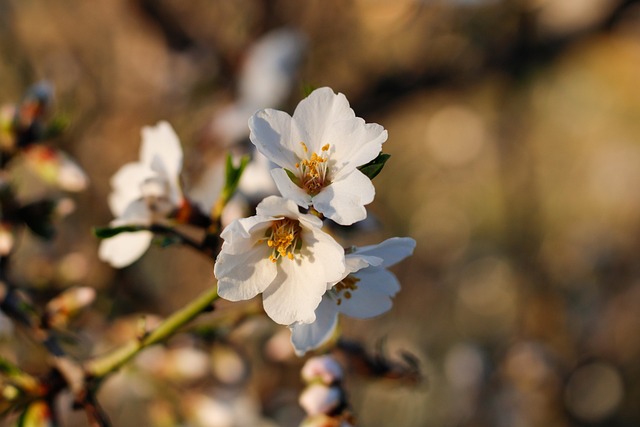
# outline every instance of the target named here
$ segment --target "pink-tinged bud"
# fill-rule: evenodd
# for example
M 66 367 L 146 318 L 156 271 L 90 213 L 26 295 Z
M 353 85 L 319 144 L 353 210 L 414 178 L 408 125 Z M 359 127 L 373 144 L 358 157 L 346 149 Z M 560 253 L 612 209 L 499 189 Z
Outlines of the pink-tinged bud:
M 88 186 L 88 179 L 85 173 L 76 162 L 63 152 L 44 145 L 32 145 L 25 150 L 24 155 L 26 161 L 26 165 L 44 181 L 49 184 L 57 186 L 66 191 L 82 191 Z
M 324 356 L 313 357 L 307 360 L 301 371 L 302 378 L 305 382 L 310 383 L 318 380 L 327 385 L 343 380 L 343 372 L 342 368 L 335 358 L 329 355 L 322 355 Z
M 309 415 L 328 414 L 337 409 L 340 405 L 342 401 L 342 392 L 340 388 L 336 387 L 329 387 L 318 383 L 307 386 L 300 396 L 299 403 L 307 413 Z
M 49 302 L 46 307 L 46 312 L 48 323 L 52 326 L 63 326 L 67 324 L 68 320 L 82 309 L 89 305 L 94 301 L 96 294 L 94 288 L 84 287 L 77 287 L 68 289 Z

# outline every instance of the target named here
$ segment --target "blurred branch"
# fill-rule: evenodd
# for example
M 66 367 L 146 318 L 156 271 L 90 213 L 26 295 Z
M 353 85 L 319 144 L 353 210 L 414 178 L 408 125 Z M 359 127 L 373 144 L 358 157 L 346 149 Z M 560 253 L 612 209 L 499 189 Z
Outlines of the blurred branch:
M 131 341 L 123 346 L 104 356 L 95 359 L 85 364 L 85 371 L 88 378 L 93 379 L 100 379 L 114 372 L 134 357 L 141 351 L 150 346 L 161 342 L 173 335 L 183 326 L 202 313 L 212 309 L 212 303 L 219 298 L 215 287 L 207 291 L 180 310 L 176 312 L 164 321 L 155 329 L 140 339 Z

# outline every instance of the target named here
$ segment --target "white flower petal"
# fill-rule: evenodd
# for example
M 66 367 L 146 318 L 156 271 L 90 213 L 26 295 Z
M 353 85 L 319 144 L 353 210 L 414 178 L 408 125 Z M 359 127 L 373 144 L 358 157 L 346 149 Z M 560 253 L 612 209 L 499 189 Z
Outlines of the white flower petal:
M 282 104 L 291 91 L 295 75 L 299 65 L 306 42 L 304 35 L 300 32 L 284 28 L 280 28 L 266 34 L 250 47 L 240 77 L 239 87 L 240 97 L 243 102 L 256 107 L 256 109 L 274 106 Z
M 146 164 L 153 170 L 162 175 L 170 186 L 170 199 L 175 206 L 179 203 L 182 196 L 179 186 L 179 175 L 182 167 L 183 159 L 183 154 L 179 138 L 169 123 L 165 121 L 161 121 L 154 127 L 147 126 L 142 128 L 142 141 L 140 153 L 140 159 L 142 163 Z
M 99 249 L 99 258 L 104 261 L 109 263 L 116 268 L 121 268 L 129 265 L 138 259 L 145 253 L 149 246 L 153 237 L 153 233 L 147 231 L 131 232 L 121 233 L 113 237 L 101 241 Z
M 176 178 L 179 176 L 182 166 L 183 155 L 180 140 L 170 124 L 165 121 L 161 121 L 155 126 L 146 126 L 142 128 L 142 142 L 140 152 L 140 161 L 145 164 L 149 165 L 153 169 L 165 173 L 167 177 Z M 160 169 L 154 169 L 157 165 Z
M 296 108 L 293 115 L 293 120 L 297 125 L 300 132 L 301 141 L 305 142 L 311 152 L 321 153 L 321 147 L 328 143 L 332 145 L 338 143 L 331 129 L 334 126 L 338 123 L 355 119 L 355 114 L 350 107 L 347 99 L 342 93 L 336 94 L 329 87 L 323 87 L 315 90 L 307 97 L 301 101 Z
M 367 318 L 379 315 L 389 310 L 393 306 L 390 296 L 396 292 L 387 292 L 387 289 L 400 288 L 395 276 L 386 270 L 377 268 L 375 272 L 370 271 L 375 268 L 369 268 L 355 274 L 360 280 L 357 284 L 357 289 L 350 291 L 350 298 L 346 298 L 344 292 L 340 292 L 339 297 L 341 301 L 337 308 L 339 312 L 352 317 L 361 318 Z
M 265 230 L 270 227 L 273 220 L 278 218 L 259 216 L 254 216 L 252 217 L 239 219 L 234 221 L 225 228 L 219 236 L 224 240 L 223 247 L 223 251 L 232 254 L 239 254 L 247 251 L 251 249 L 259 238 L 263 237 Z
M 281 259 L 278 263 L 278 275 L 272 284 L 264 291 L 263 300 L 265 310 L 269 316 L 279 324 L 290 325 L 295 322 L 308 323 L 315 321 L 314 312 L 327 288 L 327 282 L 335 282 L 341 279 L 344 273 L 344 252 L 341 246 L 330 236 L 319 229 L 313 228 L 307 229 L 303 228 L 301 235 L 303 247 L 295 260 Z
M 276 265 L 269 260 L 270 248 L 266 245 L 258 245 L 254 248 L 246 252 L 238 254 L 230 254 L 222 250 L 217 259 L 214 268 L 214 274 L 218 281 L 218 294 L 223 298 L 232 301 L 246 300 L 252 298 L 266 289 L 276 276 L 277 270 Z
M 315 311 L 316 319 L 313 323 L 306 324 L 300 323 L 296 323 L 290 327 L 291 331 L 291 340 L 297 356 L 302 356 L 308 351 L 315 349 L 319 347 L 331 338 L 337 326 L 338 320 L 338 312 L 337 307 L 333 301 L 324 296 L 321 302 Z
M 82 168 L 69 156 L 65 153 L 60 151 L 58 152 L 59 160 L 59 168 L 57 180 L 58 184 L 63 190 L 70 191 L 82 191 L 87 187 L 89 180 L 86 174 Z
M 293 170 L 298 159 L 295 153 L 297 149 L 293 144 L 298 144 L 301 140 L 296 129 L 292 125 L 291 117 L 286 113 L 278 110 L 270 109 L 266 109 L 258 112 L 249 119 L 250 138 L 252 142 L 260 152 L 277 165 Z
M 384 260 L 380 267 L 388 267 L 397 263 L 411 255 L 415 249 L 416 243 L 414 239 L 410 238 L 405 238 L 396 237 L 385 240 L 379 244 L 360 247 L 356 249 L 355 253 L 360 255 L 375 256 Z
M 346 265 L 346 273 L 352 273 L 360 270 L 367 267 L 372 266 L 378 266 L 383 263 L 383 259 L 377 257 L 371 256 L 367 256 L 363 254 L 354 253 L 352 254 L 348 254 L 345 259 Z
M 298 219 L 299 217 L 306 218 L 314 216 L 309 215 L 303 215 L 299 213 L 298 206 L 294 201 L 277 196 L 269 196 L 257 205 L 256 212 L 258 216 L 262 216 L 281 217 L 285 216 L 291 218 Z M 320 227 L 322 223 L 321 221 L 317 222 L 314 221 L 312 225 Z
M 341 180 L 334 182 L 323 190 L 313 198 L 313 202 L 314 208 L 329 218 L 341 225 L 350 225 L 358 221 L 365 219 L 367 214 L 364 205 L 371 203 L 375 195 L 375 189 L 368 177 L 355 168 L 352 172 Z
M 127 206 L 120 216 L 111 222 L 111 226 L 130 225 L 150 225 L 151 223 L 152 214 L 144 200 L 140 199 L 132 202 Z
M 385 268 L 379 267 L 371 267 L 359 271 L 353 274 L 357 278 L 360 280 L 358 289 L 363 289 L 363 291 L 373 291 L 382 293 L 391 296 L 393 296 L 400 291 L 400 284 L 395 275 Z
M 312 198 L 302 189 L 292 182 L 284 169 L 281 168 L 271 169 L 271 174 L 278 190 L 282 196 L 293 201 L 298 205 L 307 209 L 312 202 Z
M 152 178 L 155 174 L 147 165 L 136 162 L 123 165 L 112 177 L 110 182 L 113 190 L 109 197 L 109 205 L 114 216 L 120 216 L 129 204 L 142 196 L 140 187 L 141 183 L 147 179 Z
M 309 263 L 321 265 L 323 270 L 322 276 L 325 283 L 334 283 L 345 277 L 345 273 L 346 267 L 345 262 L 344 249 L 328 234 L 317 228 L 303 229 L 302 238 L 306 247 L 301 252 L 303 256 L 307 257 Z
M 331 131 L 326 138 L 336 142 L 332 144 L 334 150 L 331 154 L 331 158 L 335 160 L 332 170 L 333 175 L 332 179 L 338 180 L 359 166 L 363 165 L 376 158 L 382 149 L 382 144 L 387 140 L 387 131 L 381 126 L 375 123 L 367 124 L 361 118 L 357 118 L 351 121 L 343 121 L 332 126 Z
M 310 323 L 315 320 L 315 310 L 318 306 L 326 289 L 326 282 L 322 276 L 323 271 L 319 263 L 297 260 L 281 259 L 278 263 L 278 273 L 275 279 L 263 293 L 263 306 L 268 316 L 277 323 L 284 325 L 290 325 L 296 322 Z

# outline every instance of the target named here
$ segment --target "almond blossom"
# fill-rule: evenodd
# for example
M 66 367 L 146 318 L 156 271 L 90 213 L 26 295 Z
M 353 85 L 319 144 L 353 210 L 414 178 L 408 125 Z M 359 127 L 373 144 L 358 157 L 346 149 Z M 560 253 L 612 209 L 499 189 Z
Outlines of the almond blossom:
M 393 304 L 391 299 L 400 289 L 399 282 L 393 273 L 389 272 L 387 268 L 399 262 L 412 254 L 415 247 L 415 240 L 408 238 L 390 238 L 379 244 L 357 248 L 346 255 L 346 268 L 344 277 L 324 295 L 321 302 L 316 310 L 316 320 L 312 323 L 307 324 L 297 323 L 291 326 L 292 335 L 291 339 L 297 354 L 302 355 L 308 351 L 319 347 L 331 338 L 337 326 L 339 313 L 358 318 L 368 318 L 379 315 L 389 310 Z
M 142 128 L 142 142 L 139 161 L 126 164 L 110 179 L 113 190 L 109 198 L 109 205 L 116 219 L 111 222 L 111 226 L 115 227 L 127 225 L 150 225 L 158 221 L 162 221 L 182 203 L 183 196 L 179 183 L 179 176 L 182 166 L 183 155 L 179 139 L 169 123 L 162 121 L 155 126 Z M 126 266 L 138 259 L 148 248 L 153 237 L 152 231 L 139 231 L 135 232 L 124 232 L 102 241 L 99 250 L 99 258 L 118 268 Z
M 387 131 L 380 125 L 373 123 L 367 124 L 362 118 L 356 117 L 343 93 L 335 94 L 332 89 L 324 87 L 314 91 L 299 103 L 292 116 L 284 112 L 272 109 L 263 109 L 249 119 L 250 139 L 260 152 L 278 166 L 270 172 L 282 196 L 294 201 L 303 208 L 312 207 L 327 217 L 342 225 L 349 225 L 366 218 L 365 206 L 374 200 L 375 190 L 369 178 L 357 169 L 377 157 L 387 137 Z
M 335 283 L 344 276 L 345 268 L 344 250 L 333 238 L 321 230 L 322 222 L 317 216 L 300 213 L 295 202 L 276 196 L 270 196 L 263 200 L 257 207 L 255 216 L 234 221 L 222 231 L 221 236 L 224 242 L 214 268 L 214 274 L 218 281 L 218 292 L 221 297 L 231 301 L 246 300 L 262 293 L 264 310 L 275 322 L 289 326 L 295 322 L 308 323 L 315 321 L 315 312 L 329 283 Z

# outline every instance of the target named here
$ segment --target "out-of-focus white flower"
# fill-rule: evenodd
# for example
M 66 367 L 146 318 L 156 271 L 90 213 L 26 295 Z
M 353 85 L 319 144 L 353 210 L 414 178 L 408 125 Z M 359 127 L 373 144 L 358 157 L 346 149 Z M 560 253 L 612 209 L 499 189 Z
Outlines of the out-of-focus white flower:
M 301 33 L 292 29 L 280 28 L 267 33 L 248 49 L 239 77 L 237 99 L 219 111 L 212 120 L 210 130 L 216 141 L 223 147 L 230 147 L 243 141 L 249 136 L 248 119 L 259 109 L 270 107 L 279 107 L 286 101 L 292 90 L 299 67 L 306 45 L 306 37 Z M 223 215 L 223 222 L 232 217 L 246 205 L 253 206 L 265 197 L 277 194 L 277 189 L 269 171 L 274 167 L 264 156 L 252 150 L 252 159 L 245 169 L 238 187 L 238 196 L 230 201 Z M 224 180 L 224 161 L 213 161 L 207 168 L 190 193 L 190 198 L 196 201 L 205 210 L 209 210 L 216 200 Z
M 183 196 L 179 184 L 179 176 L 182 166 L 183 155 L 179 139 L 169 123 L 163 121 L 152 127 L 143 127 L 142 132 L 142 143 L 140 153 L 140 161 L 126 164 L 111 178 L 113 190 L 109 198 L 109 205 L 116 219 L 111 222 L 111 226 L 136 225 L 150 225 L 155 222 L 163 220 L 183 203 Z M 99 250 L 99 258 L 118 268 L 126 266 L 138 259 L 147 249 L 154 235 L 149 231 L 139 231 L 137 232 L 125 232 L 102 241 Z
M 339 407 L 343 399 L 342 391 L 339 387 L 331 386 L 327 386 L 323 384 L 315 383 L 306 387 L 299 398 L 299 404 L 301 405 L 308 415 L 328 414 Z
M 281 28 L 267 33 L 249 48 L 239 76 L 238 93 L 238 99 L 219 113 L 212 122 L 212 131 L 226 146 L 235 143 L 247 137 L 249 133 L 247 123 L 250 116 L 260 109 L 270 107 L 276 107 L 282 105 L 290 94 L 306 45 L 306 40 L 303 34 L 297 31 L 290 29 Z
M 292 29 L 280 28 L 266 34 L 250 47 L 246 60 L 243 66 L 239 84 L 240 101 L 257 109 L 281 105 L 289 95 L 306 46 L 306 40 L 303 34 Z
M 309 358 L 304 365 L 301 371 L 301 375 L 304 381 L 308 383 L 319 380 L 325 384 L 329 385 L 335 382 L 341 381 L 343 377 L 343 372 L 342 368 L 335 358 L 329 355 L 324 355 L 315 357 Z
M 315 321 L 315 312 L 329 283 L 335 283 L 344 276 L 345 260 L 343 249 L 333 238 L 321 230 L 322 221 L 313 215 L 301 214 L 295 202 L 271 195 L 257 206 L 257 216 L 234 221 L 221 232 L 224 242 L 214 268 L 214 274 L 218 281 L 218 292 L 221 297 L 233 301 L 251 299 L 262 292 L 264 309 L 273 320 L 280 324 L 289 325 L 295 322 L 307 323 Z
M 57 149 L 48 146 L 37 144 L 31 144 L 24 152 L 25 165 L 41 179 L 47 183 L 58 187 L 66 191 L 78 192 L 84 190 L 87 186 L 89 181 L 87 176 L 80 166 L 67 154 Z
M 300 356 L 310 350 L 317 348 L 330 339 L 337 325 L 339 313 L 358 318 L 369 318 L 383 313 L 389 310 L 393 304 L 391 298 L 401 289 L 398 280 L 387 268 L 399 262 L 413 253 L 415 246 L 415 240 L 408 238 L 390 238 L 379 244 L 357 248 L 351 253 L 346 255 L 346 276 L 323 296 L 322 301 L 316 310 L 316 321 L 308 324 L 297 323 L 291 326 L 292 333 L 291 337 L 296 353 Z
M 250 138 L 260 152 L 279 167 L 270 171 L 281 194 L 304 208 L 311 206 L 329 218 L 342 225 L 348 225 L 366 218 L 365 205 L 373 201 L 375 190 L 369 178 L 356 168 L 377 157 L 387 136 L 386 129 L 375 123 L 366 124 L 363 119 L 356 117 L 345 96 L 325 87 L 317 89 L 299 103 L 292 116 L 282 111 L 267 109 L 259 111 L 249 120 Z

